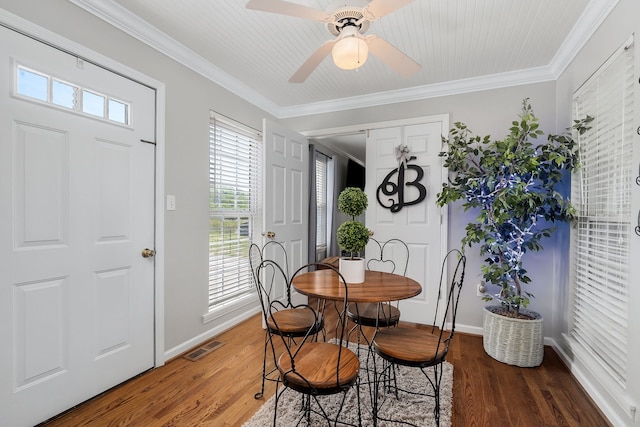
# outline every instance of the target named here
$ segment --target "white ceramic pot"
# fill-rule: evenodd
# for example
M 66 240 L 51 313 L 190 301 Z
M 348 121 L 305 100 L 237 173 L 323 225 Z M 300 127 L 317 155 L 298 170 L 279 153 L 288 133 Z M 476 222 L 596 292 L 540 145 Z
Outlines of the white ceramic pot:
M 339 270 L 345 280 L 347 284 L 352 284 L 363 283 L 365 279 L 365 260 L 362 258 L 357 258 L 353 259 L 347 258 L 340 258 L 339 263 Z
M 533 367 L 538 366 L 542 363 L 544 351 L 544 336 L 543 317 L 537 313 L 528 311 L 535 318 L 530 320 L 510 318 L 491 312 L 494 307 L 490 306 L 484 308 L 483 339 L 483 346 L 488 355 L 501 362 L 522 367 Z

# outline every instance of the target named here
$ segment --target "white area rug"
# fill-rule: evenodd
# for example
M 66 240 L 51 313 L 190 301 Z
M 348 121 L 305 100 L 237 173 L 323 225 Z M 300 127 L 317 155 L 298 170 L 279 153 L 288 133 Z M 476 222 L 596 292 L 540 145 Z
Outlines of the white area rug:
M 394 395 L 388 393 L 385 401 L 380 410 L 380 418 L 409 422 L 416 425 L 428 427 L 436 425 L 433 413 L 434 401 L 433 397 L 412 395 L 400 392 L 398 400 Z M 278 408 L 277 426 L 288 427 L 295 426 L 300 416 L 301 394 L 289 389 L 280 398 Z M 453 366 L 446 361 L 443 366 L 443 372 L 440 393 L 440 426 L 447 427 L 451 425 Z M 413 390 L 432 390 L 428 381 L 418 368 L 399 367 L 397 374 L 398 387 Z M 275 397 L 271 397 L 242 427 L 258 427 L 271 426 L 273 422 L 273 412 Z M 357 425 L 358 420 L 357 409 L 357 396 L 354 388 L 349 391 L 343 408 L 340 414 L 340 420 Z M 373 426 L 370 389 L 368 384 L 360 384 L 360 391 L 362 426 Z M 319 397 L 323 407 L 331 416 L 336 413 L 343 394 Z M 361 379 L 366 380 L 366 373 L 363 368 L 366 361 L 366 349 L 360 352 L 361 364 Z M 325 421 L 316 414 L 312 414 L 311 426 L 326 425 Z M 377 425 L 382 427 L 389 426 L 402 425 L 401 423 L 383 421 L 379 420 Z M 382 366 L 378 357 L 378 367 Z M 432 368 L 427 371 L 432 375 Z M 304 420 L 300 425 L 307 425 Z M 355 347 L 351 347 L 355 352 Z

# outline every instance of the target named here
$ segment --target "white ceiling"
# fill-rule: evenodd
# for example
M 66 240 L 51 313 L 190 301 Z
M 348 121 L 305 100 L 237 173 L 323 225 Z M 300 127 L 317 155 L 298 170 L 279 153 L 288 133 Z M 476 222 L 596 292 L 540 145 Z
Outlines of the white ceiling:
M 69 0 L 179 61 L 277 117 L 284 118 L 329 111 L 337 111 L 362 106 L 387 104 L 402 101 L 555 79 L 569 63 L 573 56 L 616 4 L 618 0 L 418 0 L 372 23 L 366 34 L 379 35 L 423 66 L 418 73 L 408 78 L 400 77 L 386 65 L 372 55 L 363 67 L 353 72 L 337 69 L 328 56 L 303 84 L 288 83 L 288 79 L 321 44 L 333 38 L 323 23 L 292 17 L 246 9 L 244 0 Z M 323 10 L 336 0 L 288 0 L 291 2 Z

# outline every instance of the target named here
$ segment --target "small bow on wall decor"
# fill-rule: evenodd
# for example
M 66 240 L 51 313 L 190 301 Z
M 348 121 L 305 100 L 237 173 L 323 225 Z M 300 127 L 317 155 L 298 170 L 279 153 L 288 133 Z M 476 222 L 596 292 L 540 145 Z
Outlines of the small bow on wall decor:
M 407 165 L 407 161 L 415 159 L 415 156 L 412 156 L 412 157 L 408 159 L 409 150 L 408 146 L 404 145 L 397 145 L 399 146 L 395 147 L 396 158 L 398 161 L 398 168 L 399 168 L 403 165 L 406 170 Z
M 405 206 L 417 204 L 424 200 L 427 194 L 426 187 L 420 182 L 424 176 L 424 171 L 419 165 L 408 164 L 408 162 L 415 160 L 416 156 L 409 156 L 409 148 L 405 145 L 399 145 L 395 148 L 396 156 L 398 163 L 398 168 L 391 171 L 383 180 L 377 189 L 376 196 L 379 204 L 392 212 L 398 212 Z M 405 193 L 406 187 L 414 187 L 417 191 L 417 196 L 412 200 L 405 200 Z M 411 194 L 416 193 L 412 190 L 409 190 Z M 383 201 L 384 196 L 388 197 Z

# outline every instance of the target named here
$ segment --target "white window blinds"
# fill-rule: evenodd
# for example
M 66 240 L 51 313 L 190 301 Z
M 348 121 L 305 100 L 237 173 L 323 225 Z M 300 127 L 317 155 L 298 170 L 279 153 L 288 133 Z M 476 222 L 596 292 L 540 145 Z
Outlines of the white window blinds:
M 577 211 L 577 221 L 572 240 L 572 281 L 573 299 L 569 333 L 584 350 L 592 363 L 603 368 L 600 372 L 623 388 L 626 388 L 627 368 L 628 315 L 629 261 L 630 238 L 633 233 L 631 225 L 631 199 L 633 119 L 633 49 L 621 48 L 575 93 L 574 102 L 576 119 L 589 115 L 594 117 L 591 130 L 579 137 L 581 167 L 574 173 L 572 185 L 572 199 Z
M 229 119 L 212 113 L 210 123 L 210 172 L 209 183 L 210 187 L 209 208 L 209 310 L 234 301 L 253 292 L 253 287 L 248 257 L 248 250 L 255 227 L 260 221 L 259 216 L 261 209 L 261 194 L 260 181 L 262 162 L 261 136 L 258 131 L 248 128 Z
M 327 241 L 327 193 L 328 185 L 327 181 L 328 171 L 328 157 L 321 153 L 317 153 L 316 162 L 316 207 L 317 211 L 316 232 L 316 242 L 317 252 L 326 251 Z

